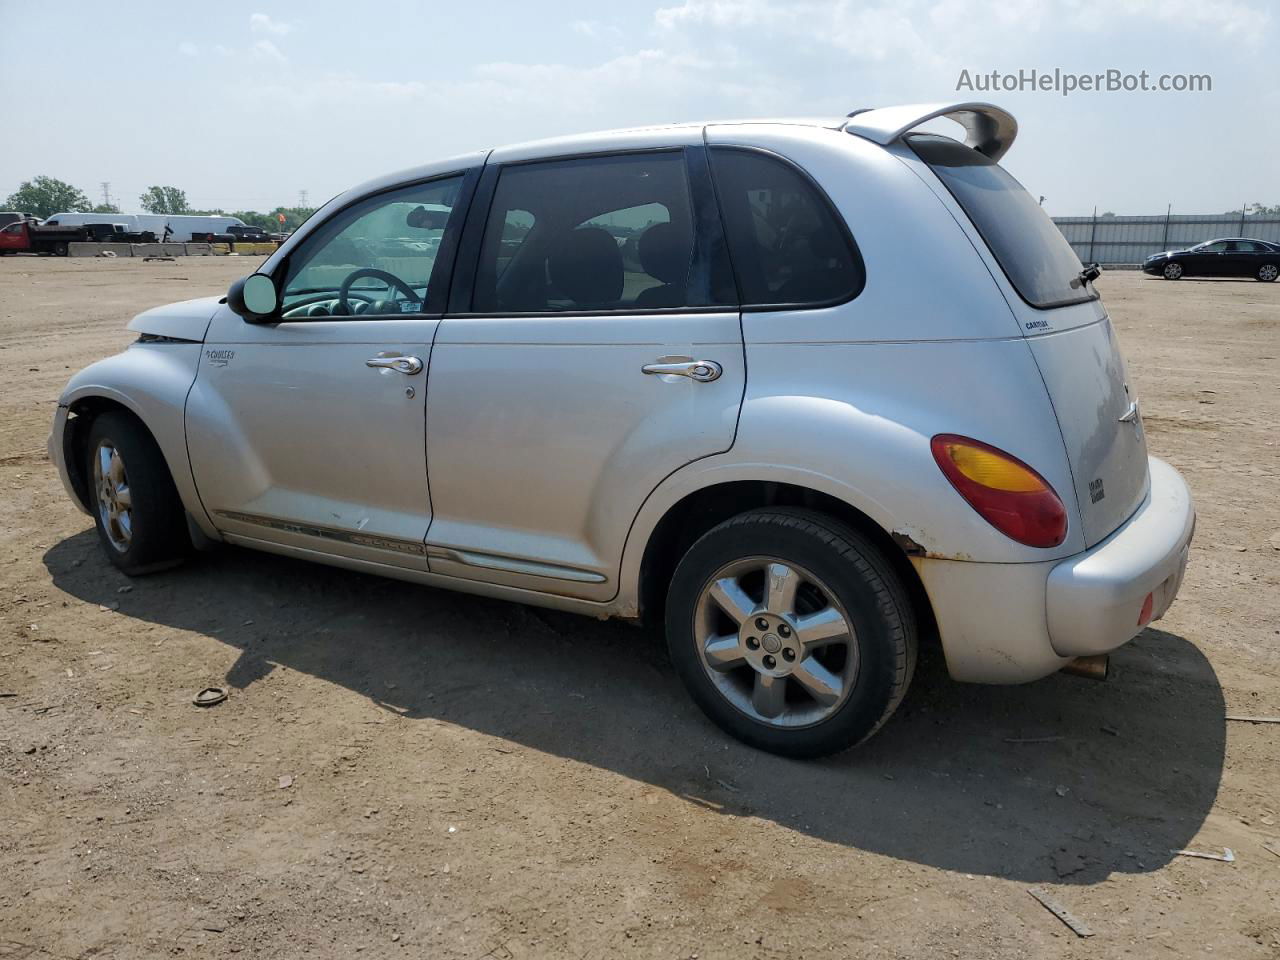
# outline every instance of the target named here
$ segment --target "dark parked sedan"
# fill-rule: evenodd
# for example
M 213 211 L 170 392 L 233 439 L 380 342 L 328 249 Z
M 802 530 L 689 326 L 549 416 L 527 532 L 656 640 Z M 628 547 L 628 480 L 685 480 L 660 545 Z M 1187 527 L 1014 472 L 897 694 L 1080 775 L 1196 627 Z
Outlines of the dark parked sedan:
M 1186 250 L 1157 253 L 1147 258 L 1142 265 L 1143 272 L 1175 281 L 1185 276 L 1214 276 L 1251 277 L 1264 282 L 1274 281 L 1280 273 L 1280 244 L 1241 238 L 1210 240 Z

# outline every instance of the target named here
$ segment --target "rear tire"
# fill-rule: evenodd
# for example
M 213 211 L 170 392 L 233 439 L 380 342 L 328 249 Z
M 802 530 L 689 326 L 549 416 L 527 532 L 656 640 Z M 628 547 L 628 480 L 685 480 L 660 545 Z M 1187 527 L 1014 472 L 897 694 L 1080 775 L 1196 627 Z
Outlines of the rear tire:
M 677 566 L 668 594 L 666 632 L 672 662 L 695 703 L 723 730 L 753 747 L 786 756 L 808 758 L 832 754 L 863 742 L 883 725 L 901 702 L 914 670 L 917 643 L 915 614 L 905 589 L 876 546 L 852 528 L 824 514 L 802 509 L 774 508 L 746 512 L 715 527 L 696 542 Z
M 1274 282 L 1280 274 L 1280 264 L 1274 263 L 1265 263 L 1260 265 L 1256 273 L 1256 279 L 1262 282 Z
M 1183 275 L 1183 269 L 1182 265 L 1176 262 L 1166 263 L 1163 269 L 1162 274 L 1163 278 L 1167 280 L 1179 280 Z
M 69 245 L 65 242 L 58 242 L 54 244 L 53 249 L 54 254 L 59 257 L 66 257 L 69 253 Z
M 99 538 L 109 561 L 129 576 L 149 573 L 179 564 L 191 550 L 184 509 L 163 456 L 153 437 L 134 416 L 121 412 L 109 412 L 96 417 L 90 428 L 84 457 L 92 512 Z

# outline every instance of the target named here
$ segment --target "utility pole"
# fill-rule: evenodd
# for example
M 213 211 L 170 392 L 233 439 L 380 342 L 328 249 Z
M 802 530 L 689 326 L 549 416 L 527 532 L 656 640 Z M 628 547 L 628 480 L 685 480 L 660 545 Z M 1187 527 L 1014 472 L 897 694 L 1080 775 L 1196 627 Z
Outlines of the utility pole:
M 104 181 L 100 183 L 102 191 L 104 205 L 109 206 L 111 205 L 110 192 L 110 181 Z
M 308 193 L 305 189 L 299 191 L 299 206 L 302 210 L 307 208 L 307 197 Z
M 1094 249 L 1096 237 L 1097 223 L 1097 211 L 1095 205 L 1093 209 L 1091 233 L 1089 243 L 1089 249 L 1088 262 L 1094 262 Z

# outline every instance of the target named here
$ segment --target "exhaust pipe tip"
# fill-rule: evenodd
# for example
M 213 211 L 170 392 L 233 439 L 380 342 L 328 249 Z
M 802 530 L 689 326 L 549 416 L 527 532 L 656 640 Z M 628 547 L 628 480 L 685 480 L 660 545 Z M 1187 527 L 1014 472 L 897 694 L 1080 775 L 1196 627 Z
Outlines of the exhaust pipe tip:
M 1077 657 L 1061 668 L 1061 672 L 1071 675 L 1098 681 L 1106 680 L 1109 674 L 1109 654 Z

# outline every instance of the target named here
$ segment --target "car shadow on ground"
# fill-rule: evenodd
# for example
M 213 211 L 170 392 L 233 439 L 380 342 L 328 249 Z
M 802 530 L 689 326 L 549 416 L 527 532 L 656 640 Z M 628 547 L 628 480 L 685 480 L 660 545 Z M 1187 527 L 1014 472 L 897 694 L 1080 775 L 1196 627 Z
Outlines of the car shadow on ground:
M 925 649 L 907 700 L 886 727 L 864 747 L 821 762 L 794 762 L 754 751 L 721 734 L 692 706 L 667 661 L 660 637 L 642 629 L 402 583 L 231 547 L 145 580 L 123 597 L 115 590 L 123 578 L 108 569 L 92 529 L 53 545 L 43 558 L 57 588 L 92 604 L 122 600 L 121 615 L 202 634 L 240 652 L 226 679 L 234 694 L 281 665 L 347 688 L 408 719 L 434 718 L 652 784 L 716 812 L 770 820 L 829 842 L 949 870 L 1035 882 L 1091 883 L 1112 873 L 1154 871 L 1194 838 L 1215 801 L 1225 753 L 1224 699 L 1213 670 L 1195 646 L 1182 637 L 1151 628 L 1113 657 L 1113 679 L 1104 684 L 1060 675 L 1021 687 L 959 685 L 948 678 L 937 649 Z

